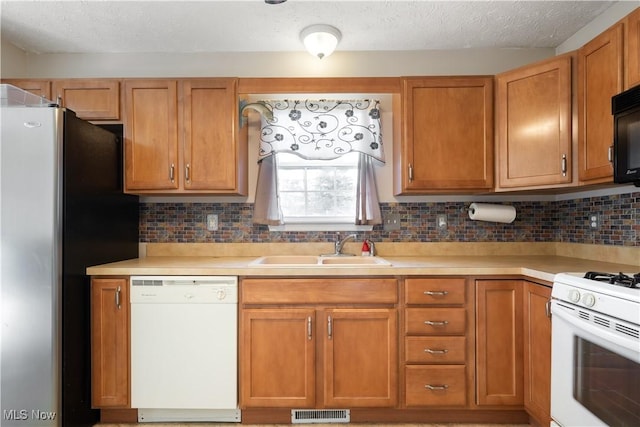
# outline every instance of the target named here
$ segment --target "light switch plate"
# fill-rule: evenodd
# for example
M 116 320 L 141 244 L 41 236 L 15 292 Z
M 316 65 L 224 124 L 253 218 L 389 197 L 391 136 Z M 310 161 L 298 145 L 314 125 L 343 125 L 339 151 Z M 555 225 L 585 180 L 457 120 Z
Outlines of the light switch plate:
M 398 230 L 400 229 L 400 215 L 398 214 L 389 214 L 383 217 L 383 227 L 385 231 L 389 231 Z
M 437 215 L 437 220 L 436 224 L 438 229 L 446 229 L 447 227 L 447 215 L 445 214 L 439 214 L 441 215 Z

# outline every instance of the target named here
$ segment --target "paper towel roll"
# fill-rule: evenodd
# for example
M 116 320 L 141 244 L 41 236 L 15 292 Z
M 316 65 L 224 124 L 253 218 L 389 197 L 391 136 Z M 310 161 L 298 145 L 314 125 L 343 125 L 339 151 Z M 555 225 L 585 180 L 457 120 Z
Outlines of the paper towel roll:
M 516 217 L 516 209 L 512 206 L 491 204 L 479 203 L 472 203 L 469 207 L 469 218 L 473 220 L 507 223 L 513 222 Z

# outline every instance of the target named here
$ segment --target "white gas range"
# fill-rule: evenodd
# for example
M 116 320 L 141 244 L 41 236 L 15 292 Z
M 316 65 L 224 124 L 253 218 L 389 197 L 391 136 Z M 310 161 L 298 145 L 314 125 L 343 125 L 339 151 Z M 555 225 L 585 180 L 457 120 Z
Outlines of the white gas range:
M 640 426 L 640 365 L 640 273 L 589 272 L 585 273 L 562 273 L 555 276 L 552 292 L 552 366 L 551 411 L 554 422 L 563 427 L 578 426 Z

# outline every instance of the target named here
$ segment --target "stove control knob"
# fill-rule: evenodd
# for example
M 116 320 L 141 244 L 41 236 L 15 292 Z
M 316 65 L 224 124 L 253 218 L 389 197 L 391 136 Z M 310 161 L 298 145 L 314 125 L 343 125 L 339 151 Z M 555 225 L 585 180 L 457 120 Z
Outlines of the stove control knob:
M 592 307 L 595 305 L 596 301 L 596 299 L 594 295 L 589 293 L 583 296 L 582 299 L 583 304 L 588 307 Z
M 577 290 L 573 289 L 569 291 L 568 296 L 569 300 L 574 303 L 576 303 L 580 301 L 581 297 L 580 292 Z

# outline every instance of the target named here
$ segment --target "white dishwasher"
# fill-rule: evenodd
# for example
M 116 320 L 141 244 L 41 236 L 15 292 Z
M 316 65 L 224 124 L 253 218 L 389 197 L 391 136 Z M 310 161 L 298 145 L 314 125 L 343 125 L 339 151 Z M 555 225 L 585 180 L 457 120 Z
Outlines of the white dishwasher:
M 236 276 L 133 276 L 131 280 L 130 300 L 131 304 L 131 406 L 138 409 L 138 422 L 183 421 L 212 421 L 241 422 L 238 406 L 237 377 L 237 327 L 238 281 Z

